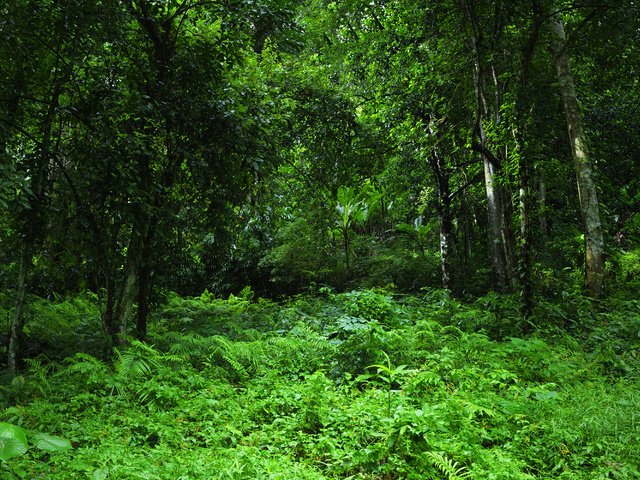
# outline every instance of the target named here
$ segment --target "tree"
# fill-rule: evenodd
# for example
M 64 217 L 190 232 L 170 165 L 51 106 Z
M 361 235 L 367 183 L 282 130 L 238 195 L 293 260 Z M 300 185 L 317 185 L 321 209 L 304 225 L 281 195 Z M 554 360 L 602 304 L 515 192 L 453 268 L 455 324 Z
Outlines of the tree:
M 359 193 L 354 188 L 346 187 L 339 187 L 337 194 L 337 202 L 336 209 L 338 216 L 331 231 L 331 236 L 341 240 L 345 263 L 345 271 L 348 280 L 351 273 L 351 266 L 352 244 L 356 229 L 363 226 L 379 206 L 382 194 L 376 191 L 370 183 L 366 183 Z
M 79 268 L 101 297 L 103 325 L 115 342 L 124 342 L 137 304 L 136 335 L 144 338 L 152 290 L 161 255 L 172 237 L 173 217 L 180 214 L 190 223 L 185 227 L 197 231 L 204 225 L 223 224 L 234 214 L 233 206 L 241 202 L 265 159 L 275 159 L 277 135 L 270 135 L 282 121 L 261 63 L 277 45 L 292 49 L 294 36 L 286 33 L 295 27 L 291 1 L 269 0 L 232 5 L 186 1 L 181 3 L 135 2 L 105 2 L 90 6 L 70 2 L 32 5 L 17 1 L 0 28 L 10 42 L 0 50 L 3 74 L 0 95 L 2 106 L 0 145 L 6 170 L 17 178 L 13 182 L 2 182 L 0 200 L 10 199 L 12 187 L 20 185 L 20 172 L 30 179 L 25 185 L 24 208 L 16 214 L 11 232 L 21 246 L 9 365 L 14 369 L 30 266 L 40 244 L 48 242 L 42 254 L 57 263 L 60 252 L 77 255 Z
M 585 285 L 590 295 L 594 297 L 601 297 L 604 293 L 605 266 L 604 257 L 604 242 L 596 187 L 593 177 L 592 165 L 582 115 L 576 93 L 574 78 L 571 71 L 567 50 L 567 45 L 561 13 L 557 12 L 550 17 L 549 26 L 552 40 L 551 45 L 554 56 L 554 60 L 568 128 L 568 133 L 577 181 L 580 207 L 582 213 L 585 243 Z
M 11 327 L 8 354 L 8 367 L 15 372 L 24 322 L 23 312 L 33 258 L 44 240 L 48 219 L 48 199 L 53 189 L 53 178 L 51 173 L 55 165 L 60 162 L 60 141 L 63 133 L 59 115 L 61 101 L 68 86 L 74 67 L 78 60 L 80 39 L 87 28 L 87 23 L 83 12 L 70 3 L 63 6 L 22 4 L 18 2 L 12 6 L 12 10 L 4 28 L 9 41 L 8 46 L 3 52 L 3 65 L 15 64 L 8 68 L 10 74 L 4 95 L 6 108 L 1 119 L 3 132 L 0 155 L 6 158 L 9 164 L 17 164 L 26 177 L 23 183 L 25 192 L 24 201 L 15 203 L 13 230 L 19 244 L 19 270 L 16 283 L 16 298 Z M 45 33 L 34 33 L 34 24 L 39 26 L 35 29 Z M 72 24 L 77 27 L 75 31 L 69 28 Z

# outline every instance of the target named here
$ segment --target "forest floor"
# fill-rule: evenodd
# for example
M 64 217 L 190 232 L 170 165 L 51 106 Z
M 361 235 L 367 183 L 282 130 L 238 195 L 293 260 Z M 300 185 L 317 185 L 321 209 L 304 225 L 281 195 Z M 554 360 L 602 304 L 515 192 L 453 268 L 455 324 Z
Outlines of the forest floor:
M 530 324 L 521 322 L 516 298 L 490 295 L 464 303 L 436 290 L 413 296 L 395 296 L 385 291 L 365 290 L 341 294 L 325 291 L 315 296 L 300 296 L 281 303 L 251 299 L 251 293 L 221 301 L 206 293 L 194 299 L 170 295 L 156 313 L 147 344 L 133 340 L 111 358 L 105 356 L 95 299 L 89 294 L 54 303 L 33 299 L 30 307 L 29 338 L 40 341 L 47 354 L 25 361 L 25 370 L 13 378 L 4 374 L 0 388 L 0 457 L 10 449 L 1 432 L 8 424 L 22 427 L 30 438 L 45 433 L 69 439 L 72 449 L 30 448 L 25 452 L 0 461 L 1 479 L 298 479 L 640 479 L 640 303 L 619 300 L 596 306 L 580 297 L 539 302 Z

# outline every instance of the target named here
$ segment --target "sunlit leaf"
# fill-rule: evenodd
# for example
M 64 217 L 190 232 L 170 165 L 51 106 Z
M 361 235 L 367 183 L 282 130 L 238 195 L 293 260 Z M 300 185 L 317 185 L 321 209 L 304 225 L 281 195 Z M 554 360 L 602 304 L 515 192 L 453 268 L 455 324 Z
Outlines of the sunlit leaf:
M 71 443 L 68 439 L 61 437 L 45 433 L 38 433 L 33 436 L 32 439 L 35 446 L 42 450 L 49 452 L 59 452 L 68 450 L 72 449 Z
M 10 424 L 0 422 L 0 460 L 5 461 L 13 457 L 24 454 L 28 448 L 28 444 L 25 431 L 20 427 Z

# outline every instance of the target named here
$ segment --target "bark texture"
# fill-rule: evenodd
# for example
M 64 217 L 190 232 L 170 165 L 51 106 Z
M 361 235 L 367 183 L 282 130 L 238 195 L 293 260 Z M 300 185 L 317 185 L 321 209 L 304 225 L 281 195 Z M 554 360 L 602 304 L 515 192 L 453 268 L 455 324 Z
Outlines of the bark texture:
M 497 291 L 503 292 L 506 288 L 507 282 L 507 272 L 506 263 L 503 246 L 502 227 L 502 205 L 500 195 L 495 183 L 495 166 L 485 157 L 483 157 L 485 186 L 487 202 L 488 238 L 489 254 L 494 276 L 494 285 Z
M 592 164 L 586 140 L 582 116 L 576 93 L 574 78 L 570 66 L 569 58 L 566 49 L 566 37 L 561 16 L 558 12 L 550 20 L 550 27 L 555 64 L 568 128 L 568 132 L 576 174 L 580 206 L 582 215 L 585 241 L 585 285 L 589 294 L 594 297 L 601 297 L 604 292 L 605 265 L 604 260 L 604 243 L 596 187 L 593 179 Z
M 141 274 L 142 264 L 142 248 L 140 236 L 134 229 L 128 245 L 126 275 L 115 312 L 115 320 L 111 326 L 112 330 L 109 332 L 112 338 L 113 344 L 124 345 L 126 342 L 126 338 L 129 322 L 132 316 L 133 306 L 138 294 L 138 282 Z

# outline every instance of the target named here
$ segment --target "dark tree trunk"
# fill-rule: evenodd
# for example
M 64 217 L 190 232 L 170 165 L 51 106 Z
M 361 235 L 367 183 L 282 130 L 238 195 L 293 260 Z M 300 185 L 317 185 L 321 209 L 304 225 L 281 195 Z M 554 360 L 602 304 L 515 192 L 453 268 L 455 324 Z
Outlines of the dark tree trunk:
M 439 241 L 441 262 L 442 287 L 448 290 L 452 290 L 454 286 L 452 269 L 454 253 L 454 238 L 453 223 L 451 209 L 451 197 L 448 173 L 442 157 L 436 153 L 430 157 L 430 163 L 436 180 L 436 184 L 438 195 L 436 208 L 438 216 L 440 234 L 439 235 Z
M 103 332 L 109 336 L 113 345 L 116 339 L 118 330 L 115 319 L 115 292 L 113 279 L 109 271 L 104 271 L 104 291 L 106 295 L 106 300 L 102 293 L 103 290 L 102 285 L 99 279 L 96 280 L 96 287 L 98 292 L 98 296 L 101 321 Z
M 147 322 L 149 311 L 149 307 L 151 288 L 151 284 L 150 269 L 148 261 L 144 261 L 141 269 L 138 290 L 138 304 L 136 328 L 136 338 L 139 340 L 144 341 L 147 334 Z
M 141 244 L 135 231 L 128 245 L 126 268 L 126 273 L 117 304 L 115 309 L 114 318 L 110 333 L 114 344 L 123 345 L 126 343 L 126 336 L 134 305 L 138 292 L 138 281 L 140 277 L 142 265 Z
M 549 235 L 549 229 L 546 211 L 546 183 L 543 175 L 539 173 L 538 178 L 538 182 L 537 197 L 538 205 L 539 227 L 542 238 L 543 243 L 547 242 Z
M 30 242 L 24 242 L 23 249 L 20 258 L 20 267 L 17 286 L 16 300 L 14 312 L 11 325 L 8 349 L 8 367 L 11 372 L 15 373 L 17 370 L 17 361 L 20 349 L 20 339 L 24 325 L 23 318 L 23 311 L 27 288 L 27 278 L 30 262 L 31 264 L 31 246 Z
M 454 246 L 453 225 L 449 203 L 442 206 L 438 213 L 440 230 L 440 247 L 441 261 L 442 283 L 443 288 L 451 291 L 454 287 L 452 264 L 453 266 L 452 258 L 454 255 Z
M 529 163 L 525 152 L 522 151 L 521 143 L 516 132 L 514 132 L 519 151 L 518 161 L 519 173 L 519 206 L 520 228 L 520 253 L 519 272 L 521 304 L 521 311 L 522 315 L 525 320 L 531 315 L 533 307 L 533 290 L 531 276 L 531 214 L 531 200 L 529 168 Z
M 152 244 L 158 219 L 154 216 L 148 228 L 143 244 L 140 274 L 138 289 L 138 304 L 136 330 L 136 336 L 139 340 L 144 341 L 147 334 L 147 329 L 148 317 L 150 309 L 150 300 L 152 288 L 152 275 L 153 271 L 152 266 L 151 252 Z
M 472 234 L 473 228 L 476 223 L 476 216 L 469 204 L 466 192 L 463 191 L 461 195 L 461 202 L 460 200 L 461 210 L 460 214 L 462 225 L 462 242 L 458 257 L 458 271 L 463 279 L 468 279 L 470 276 L 469 265 L 471 264 L 472 250 Z
M 42 140 L 39 146 L 37 155 L 33 158 L 32 171 L 34 172 L 32 180 L 32 190 L 33 196 L 28 210 L 24 214 L 26 224 L 23 230 L 23 247 L 20 259 L 20 267 L 17 285 L 15 309 L 12 320 L 8 354 L 8 366 L 11 371 L 16 372 L 19 342 L 24 326 L 23 310 L 27 291 L 27 281 L 34 249 L 43 236 L 41 229 L 43 228 L 42 211 L 44 203 L 42 198 L 45 194 L 48 176 L 47 169 L 55 154 L 51 152 L 53 126 L 56 115 L 63 86 L 70 73 L 70 65 L 68 65 L 63 75 L 55 77 L 51 94 L 40 130 Z M 58 52 L 57 65 L 61 63 L 60 52 Z

